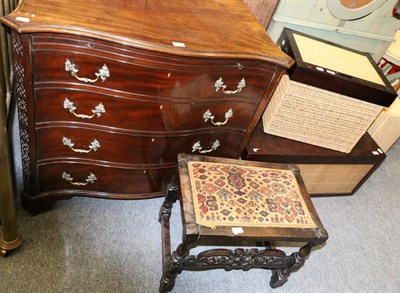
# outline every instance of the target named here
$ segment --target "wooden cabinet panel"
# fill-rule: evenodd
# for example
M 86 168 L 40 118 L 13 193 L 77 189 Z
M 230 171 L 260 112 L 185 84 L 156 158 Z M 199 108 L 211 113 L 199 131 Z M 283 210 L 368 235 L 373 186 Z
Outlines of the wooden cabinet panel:
M 39 161 L 60 158 L 78 158 L 132 164 L 162 164 L 175 162 L 177 153 L 182 152 L 190 153 L 208 150 L 212 149 L 214 143 L 218 140 L 218 147 L 212 151 L 213 155 L 217 155 L 225 157 L 231 157 L 235 155 L 237 142 L 241 140 L 244 134 L 244 131 L 228 131 L 223 129 L 210 131 L 208 130 L 198 131 L 194 131 L 190 133 L 166 133 L 156 134 L 134 133 L 124 133 L 111 131 L 97 130 L 79 126 L 64 125 L 66 126 L 48 127 L 37 129 L 37 136 L 38 140 L 37 155 Z M 198 142 L 202 150 L 193 150 L 194 146 Z
M 246 130 L 259 103 L 245 99 L 220 98 L 196 99 L 172 99 L 145 97 L 137 95 L 121 95 L 94 92 L 89 89 L 75 88 L 51 88 L 40 88 L 35 91 L 37 110 L 36 120 L 38 124 L 60 121 L 66 121 L 108 126 L 115 128 L 151 131 L 179 131 L 210 128 L 218 128 L 214 123 L 222 123 L 226 121 L 225 127 Z M 101 104 L 103 110 L 97 109 Z
M 33 65 L 36 72 L 34 79 L 37 84 L 58 82 L 69 83 L 79 82 L 97 87 L 149 96 L 174 97 L 189 97 L 198 98 L 215 96 L 224 97 L 223 91 L 237 92 L 236 97 L 243 97 L 260 100 L 265 90 L 265 85 L 269 83 L 274 71 L 274 67 L 262 66 L 258 67 L 245 60 L 198 60 L 190 58 L 176 58 L 168 61 L 153 59 L 151 54 L 145 55 L 137 55 L 134 50 L 130 55 L 125 51 L 121 52 L 117 46 L 110 48 L 113 52 L 99 51 L 92 41 L 85 40 L 91 44 L 83 49 L 72 44 L 58 43 L 52 43 L 39 46 L 33 42 Z M 217 81 L 221 83 L 218 92 Z M 47 42 L 55 42 L 50 37 Z M 72 76 L 71 71 L 75 71 L 76 76 Z
M 105 164 L 85 164 L 75 161 L 70 161 L 66 162 L 54 162 L 50 164 L 39 165 L 39 179 L 38 186 L 39 192 L 59 191 L 62 190 L 66 193 L 80 194 L 99 197 L 114 198 L 131 198 L 129 199 L 141 198 L 151 193 L 158 192 L 164 189 L 174 170 L 174 166 L 160 167 L 161 166 L 142 168 L 113 167 Z
M 279 0 L 243 0 L 243 1 L 254 15 L 263 27 L 268 28 L 268 26 L 274 13 L 279 2 Z

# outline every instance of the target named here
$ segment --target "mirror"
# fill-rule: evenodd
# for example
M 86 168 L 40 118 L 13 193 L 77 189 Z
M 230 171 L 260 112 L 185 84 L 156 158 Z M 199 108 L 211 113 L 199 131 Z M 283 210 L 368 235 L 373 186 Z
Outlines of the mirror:
M 329 10 L 332 14 L 334 16 L 342 20 L 353 20 L 365 17 L 381 7 L 390 0 L 326 0 L 327 5 Z
M 357 9 L 365 6 L 375 1 L 373 0 L 340 0 L 340 2 L 345 8 L 352 9 Z

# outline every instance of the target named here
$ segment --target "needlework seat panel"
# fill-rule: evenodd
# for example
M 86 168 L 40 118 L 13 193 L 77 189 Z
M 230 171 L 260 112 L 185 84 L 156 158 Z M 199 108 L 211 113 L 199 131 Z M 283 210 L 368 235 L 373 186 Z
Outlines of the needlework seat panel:
M 311 216 L 300 190 L 295 176 L 291 170 L 285 170 L 229 164 L 192 161 L 188 163 L 189 176 L 192 192 L 196 223 L 213 229 L 218 226 L 263 227 L 300 228 L 315 228 L 316 224 Z

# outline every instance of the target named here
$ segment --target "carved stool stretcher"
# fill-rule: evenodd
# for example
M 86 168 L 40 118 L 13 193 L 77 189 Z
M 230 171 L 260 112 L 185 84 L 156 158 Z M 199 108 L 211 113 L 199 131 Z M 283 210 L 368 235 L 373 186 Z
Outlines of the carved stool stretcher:
M 163 247 L 163 275 L 160 282 L 160 292 L 168 292 L 172 290 L 177 276 L 184 270 L 205 270 L 222 268 L 228 271 L 234 269 L 248 270 L 252 268 L 272 269 L 270 286 L 275 288 L 284 284 L 291 273 L 302 266 L 314 246 L 322 244 L 328 239 L 328 235 L 322 224 L 306 190 L 298 168 L 294 165 L 253 162 L 248 161 L 178 154 L 178 174 L 168 186 L 165 200 L 160 211 L 160 221 L 162 225 Z M 265 249 L 261 250 L 254 248 L 249 249 L 239 248 L 233 250 L 227 249 L 208 249 L 196 255 L 190 255 L 190 249 L 200 244 L 201 240 L 221 240 L 231 244 L 243 241 L 252 241 L 265 244 Z M 183 241 L 171 255 L 169 220 L 174 202 L 180 199 L 183 228 Z M 300 250 L 289 255 L 281 250 L 269 248 L 269 243 L 274 241 L 300 242 L 307 243 Z

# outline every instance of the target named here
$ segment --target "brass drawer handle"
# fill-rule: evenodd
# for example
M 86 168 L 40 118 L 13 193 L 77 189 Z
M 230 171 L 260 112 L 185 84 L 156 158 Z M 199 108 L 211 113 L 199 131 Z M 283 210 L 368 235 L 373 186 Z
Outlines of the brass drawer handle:
M 205 153 L 209 153 L 216 150 L 220 145 L 220 143 L 218 139 L 216 140 L 215 140 L 211 148 L 212 149 L 204 150 L 203 151 L 202 145 L 201 147 L 200 141 L 196 142 L 192 147 L 192 152 L 198 151 L 198 152 L 203 154 Z
M 79 77 L 77 74 L 78 70 L 79 71 L 74 63 L 72 62 L 67 58 L 65 62 L 65 70 L 66 72 L 70 72 L 71 76 L 75 77 L 78 80 L 87 83 L 93 83 L 97 82 L 99 78 L 104 82 L 109 76 L 110 78 L 110 72 L 106 64 L 95 73 L 96 77 L 95 79 L 92 79 L 84 77 Z
M 106 112 L 104 105 L 100 102 L 92 111 L 93 115 L 91 115 L 79 114 L 75 113 L 76 107 L 68 98 L 65 98 L 64 103 L 64 108 L 66 109 L 75 116 L 79 118 L 86 119 L 91 119 L 95 117 L 95 116 L 100 117 L 103 113 L 107 113 Z
M 246 82 L 244 78 L 241 79 L 238 84 L 236 90 L 226 90 L 226 86 L 227 87 L 223 82 L 222 77 L 220 77 L 215 83 L 216 92 L 217 92 L 222 89 L 223 93 L 227 94 L 228 95 L 239 93 L 243 90 L 242 89 L 246 87 Z
M 230 109 L 226 112 L 225 113 L 225 121 L 223 122 L 214 122 L 214 118 L 215 118 L 210 111 L 211 110 L 207 110 L 203 115 L 203 119 L 205 120 L 206 123 L 210 118 L 211 123 L 216 126 L 221 126 L 226 124 L 231 117 L 233 117 L 233 111 L 234 110 Z
M 62 175 L 62 179 L 66 180 L 68 182 L 73 185 L 78 186 L 84 186 L 88 184 L 89 183 L 93 184 L 97 179 L 95 175 L 92 173 L 91 172 L 87 178 L 86 177 L 86 182 L 73 182 L 74 179 L 73 179 L 71 175 L 64 171 L 63 171 Z
M 90 143 L 89 147 L 90 148 L 86 150 L 80 149 L 74 149 L 74 144 L 71 139 L 67 138 L 68 137 L 63 137 L 62 141 L 63 145 L 67 146 L 73 151 L 79 153 L 88 153 L 92 151 L 97 151 L 101 146 L 98 140 L 96 139 L 95 139 Z

